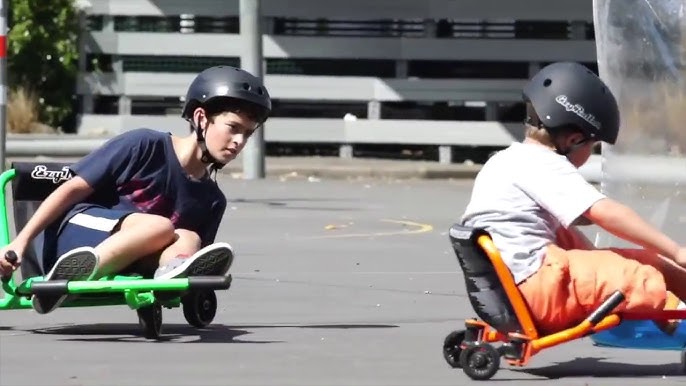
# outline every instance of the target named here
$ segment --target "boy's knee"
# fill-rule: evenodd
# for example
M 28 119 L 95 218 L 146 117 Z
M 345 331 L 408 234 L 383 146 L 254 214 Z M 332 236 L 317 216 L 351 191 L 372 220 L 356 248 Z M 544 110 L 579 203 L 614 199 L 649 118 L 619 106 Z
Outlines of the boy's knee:
M 653 309 L 661 309 L 664 307 L 667 297 L 667 290 L 665 281 L 663 276 L 655 267 L 644 265 L 638 268 L 638 269 L 634 285 L 642 287 L 642 291 L 635 291 L 640 294 L 640 299 L 636 299 L 636 301 L 642 303 L 643 306 Z
M 196 232 L 184 229 L 176 229 L 175 232 L 179 238 L 179 239 L 183 240 L 186 244 L 195 246 L 196 249 L 200 249 L 202 241 L 200 237 Z
M 173 223 L 168 219 L 164 217 L 150 214 L 134 213 L 127 217 L 122 224 L 122 228 L 135 227 L 143 232 L 147 233 L 152 237 L 163 240 L 173 240 L 175 231 Z

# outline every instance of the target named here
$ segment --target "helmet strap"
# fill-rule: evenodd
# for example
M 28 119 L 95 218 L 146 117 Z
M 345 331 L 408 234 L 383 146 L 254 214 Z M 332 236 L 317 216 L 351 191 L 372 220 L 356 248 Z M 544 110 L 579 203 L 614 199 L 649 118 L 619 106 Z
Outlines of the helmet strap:
M 207 148 L 205 139 L 203 133 L 209 126 L 209 121 L 206 125 L 205 128 L 201 129 L 199 122 L 191 121 L 191 125 L 196 133 L 197 142 L 202 152 L 201 158 L 201 162 L 206 164 L 210 164 L 210 173 L 222 169 L 225 165 L 217 161 L 209 152 Z
M 541 120 L 533 109 L 530 103 L 527 106 L 527 113 L 525 123 L 540 129 L 546 129 L 550 133 L 553 138 L 555 135 L 551 133 L 551 131 L 546 128 Z M 586 139 L 563 150 L 559 146 L 555 145 L 555 152 L 560 155 L 567 157 L 574 152 L 594 138 L 586 138 Z M 552 140 L 555 142 L 555 139 Z
M 582 141 L 571 146 L 567 149 L 563 151 L 559 147 L 555 147 L 557 153 L 564 156 L 567 156 L 572 153 L 576 151 L 583 146 L 589 141 L 593 139 L 591 138 L 587 138 Z
M 555 152 L 558 154 L 566 157 L 577 150 L 592 138 L 587 138 L 585 140 L 573 145 L 568 148 L 563 150 L 559 146 L 555 145 Z M 536 115 L 527 117 L 526 122 L 528 124 L 536 127 L 540 129 L 547 129 Z M 552 136 L 555 137 L 555 135 L 551 133 Z

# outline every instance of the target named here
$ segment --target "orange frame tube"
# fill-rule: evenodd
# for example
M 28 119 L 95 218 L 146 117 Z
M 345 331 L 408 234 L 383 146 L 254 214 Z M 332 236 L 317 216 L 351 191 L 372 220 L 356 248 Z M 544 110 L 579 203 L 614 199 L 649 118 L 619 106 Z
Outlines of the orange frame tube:
M 522 328 L 524 334 L 533 340 L 538 338 L 538 333 L 531 318 L 529 309 L 524 300 L 515 283 L 509 270 L 500 257 L 500 253 L 491 238 L 487 235 L 482 235 L 477 238 L 477 242 L 487 255 L 493 266 L 512 306 Z
M 538 337 L 538 332 L 530 315 L 530 311 L 516 285 L 509 270 L 502 260 L 499 251 L 492 240 L 488 235 L 482 235 L 477 238 L 477 245 L 485 252 L 491 262 L 512 305 L 515 313 L 523 330 L 523 334 L 509 334 L 521 336 L 530 341 L 524 344 L 522 358 L 515 360 L 507 360 L 513 365 L 523 366 L 529 361 L 530 357 L 543 350 L 564 343 L 598 332 L 615 327 L 624 319 L 653 319 L 657 317 L 667 319 L 686 318 L 686 310 L 676 311 L 667 311 L 655 313 L 637 313 L 621 315 L 611 313 L 594 326 L 589 320 L 585 320 L 578 325 L 562 331 L 542 337 Z M 493 329 L 482 321 L 470 320 L 467 324 L 480 326 L 484 328 L 481 340 L 488 342 L 506 341 L 510 340 L 508 336 Z

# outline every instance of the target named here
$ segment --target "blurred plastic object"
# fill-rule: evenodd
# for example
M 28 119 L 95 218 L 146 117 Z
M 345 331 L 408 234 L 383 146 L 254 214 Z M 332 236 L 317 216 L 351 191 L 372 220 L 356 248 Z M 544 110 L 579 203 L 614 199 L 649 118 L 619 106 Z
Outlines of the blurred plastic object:
M 686 102 L 684 83 L 684 51 L 686 37 L 682 31 L 686 0 L 594 0 L 594 21 L 599 73 L 617 97 L 622 115 L 622 122 L 618 143 L 614 146 L 603 145 L 601 188 L 607 195 L 630 205 L 642 215 L 679 242 L 686 243 L 685 224 L 680 222 L 686 211 L 686 195 L 682 194 L 686 181 Z M 686 341 L 686 325 L 680 326 L 676 334 L 670 337 L 659 331 L 651 321 L 626 321 L 616 328 L 590 336 L 596 344 L 617 347 L 657 349 L 682 349 Z M 597 247 L 617 246 L 635 247 L 605 233 L 599 233 L 596 239 Z M 667 177 L 667 169 L 656 165 L 675 165 Z

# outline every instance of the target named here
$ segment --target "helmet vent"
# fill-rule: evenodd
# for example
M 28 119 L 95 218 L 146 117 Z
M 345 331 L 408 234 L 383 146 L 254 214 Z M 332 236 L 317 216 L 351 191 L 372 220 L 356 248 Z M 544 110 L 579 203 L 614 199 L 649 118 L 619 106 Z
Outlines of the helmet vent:
M 250 84 L 249 84 L 246 82 L 242 84 L 243 89 L 247 91 L 248 90 L 252 89 L 251 88 Z
M 257 89 L 257 93 L 260 95 L 263 95 L 263 91 L 262 87 L 258 87 Z
M 544 87 L 549 87 L 551 85 L 552 81 L 551 79 L 547 78 L 543 83 Z

